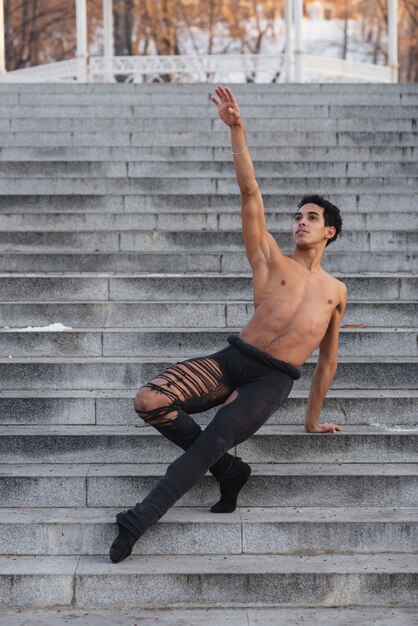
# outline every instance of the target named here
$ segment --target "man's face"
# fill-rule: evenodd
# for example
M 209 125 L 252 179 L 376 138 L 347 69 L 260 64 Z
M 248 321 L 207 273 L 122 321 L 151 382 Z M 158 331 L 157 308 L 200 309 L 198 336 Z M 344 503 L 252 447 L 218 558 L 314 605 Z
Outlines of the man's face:
M 302 206 L 294 215 L 292 229 L 293 239 L 296 245 L 301 248 L 311 247 L 312 245 L 320 243 L 324 240 L 324 235 L 330 233 L 335 234 L 335 227 L 325 227 L 324 222 L 324 208 L 315 204 L 309 203 Z

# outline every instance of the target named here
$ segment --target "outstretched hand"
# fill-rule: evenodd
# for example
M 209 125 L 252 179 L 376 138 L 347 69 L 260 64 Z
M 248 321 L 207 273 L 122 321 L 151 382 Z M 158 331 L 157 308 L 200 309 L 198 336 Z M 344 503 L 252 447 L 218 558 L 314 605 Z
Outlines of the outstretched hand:
M 222 85 L 218 85 L 215 89 L 216 94 L 220 98 L 220 102 L 213 96 L 209 97 L 216 106 L 217 106 L 219 115 L 223 122 L 229 127 L 237 125 L 241 123 L 240 112 L 238 105 L 231 91 L 228 87 L 224 88 Z
M 316 433 L 324 433 L 329 432 L 334 433 L 340 431 L 341 429 L 339 426 L 333 423 L 325 423 L 321 424 L 317 424 L 314 426 L 309 426 L 309 427 L 305 425 L 305 429 L 307 432 Z

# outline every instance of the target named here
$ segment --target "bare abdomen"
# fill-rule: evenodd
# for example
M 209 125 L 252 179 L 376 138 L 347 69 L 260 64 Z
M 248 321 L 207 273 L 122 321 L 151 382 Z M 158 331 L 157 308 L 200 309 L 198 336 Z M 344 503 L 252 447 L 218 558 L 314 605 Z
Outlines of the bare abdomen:
M 276 358 L 290 363 L 296 367 L 300 367 L 312 353 L 319 344 L 326 330 L 327 322 L 322 315 L 321 321 L 315 319 L 311 313 L 302 310 L 300 306 L 296 308 L 285 306 L 280 309 L 280 315 L 278 315 L 276 306 L 274 314 L 270 307 L 265 307 L 261 305 L 256 311 L 252 319 L 242 330 L 239 336 L 245 341 Z

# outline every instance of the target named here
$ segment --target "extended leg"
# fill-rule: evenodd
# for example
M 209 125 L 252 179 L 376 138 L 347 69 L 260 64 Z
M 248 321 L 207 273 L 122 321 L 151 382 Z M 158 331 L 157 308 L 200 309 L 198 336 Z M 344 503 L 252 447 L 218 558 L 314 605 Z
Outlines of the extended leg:
M 255 382 L 238 389 L 236 399 L 220 408 L 212 421 L 185 453 L 177 459 L 168 467 L 165 475 L 144 499 L 132 509 L 117 515 L 117 522 L 130 533 L 132 544 L 146 529 L 160 519 L 175 502 L 206 474 L 207 469 L 229 449 L 245 440 L 259 429 L 268 418 L 281 404 L 290 392 L 293 381 L 286 375 L 279 372 L 274 372 L 273 380 L 264 380 L 265 384 Z M 111 560 L 121 560 L 130 554 L 131 546 L 122 551 L 117 537 L 111 550 Z

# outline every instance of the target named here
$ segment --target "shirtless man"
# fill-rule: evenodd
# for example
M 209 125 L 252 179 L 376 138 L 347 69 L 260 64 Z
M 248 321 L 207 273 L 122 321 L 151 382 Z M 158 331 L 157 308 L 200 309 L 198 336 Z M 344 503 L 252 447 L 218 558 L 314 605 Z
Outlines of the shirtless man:
M 130 555 L 134 544 L 147 528 L 160 519 L 209 469 L 220 484 L 221 499 L 210 510 L 215 513 L 227 513 L 235 510 L 239 491 L 249 478 L 252 469 L 238 457 L 231 456 L 227 451 L 253 435 L 283 403 L 290 393 L 294 381 L 300 377 L 300 367 L 319 345 L 319 356 L 313 377 L 305 417 L 305 429 L 312 433 L 338 432 L 341 428 L 333 423 L 318 424 L 319 414 L 328 389 L 336 372 L 340 323 L 346 307 L 347 292 L 344 284 L 324 271 L 320 264 L 324 249 L 341 231 L 342 223 L 338 208 L 319 196 L 305 196 L 294 216 L 292 230 L 295 248 L 291 255 L 284 255 L 273 236 L 266 229 L 263 202 L 246 142 L 244 127 L 237 103 L 230 89 L 219 85 L 215 90 L 219 100 L 211 97 L 223 122 L 230 128 L 235 170 L 242 198 L 243 235 L 247 256 L 253 275 L 255 314 L 239 335 L 228 337 L 229 346 L 211 355 L 179 362 L 142 387 L 135 398 L 135 410 L 141 418 L 185 451 L 168 468 L 165 475 L 144 499 L 133 508 L 116 516 L 119 532 L 110 549 L 110 559 L 117 563 Z M 222 404 L 211 422 L 203 431 L 190 415 Z

